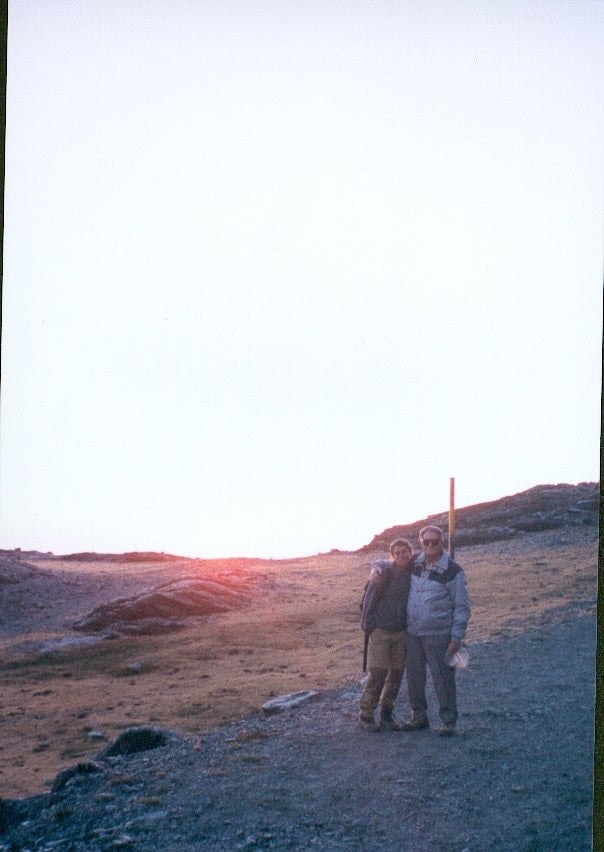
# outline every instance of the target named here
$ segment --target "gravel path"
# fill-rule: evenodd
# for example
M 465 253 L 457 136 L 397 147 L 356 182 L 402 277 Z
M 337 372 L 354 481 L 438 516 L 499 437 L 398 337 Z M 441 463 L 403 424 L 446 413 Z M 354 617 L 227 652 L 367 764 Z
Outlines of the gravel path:
M 102 760 L 100 772 L 76 775 L 60 792 L 16 802 L 0 802 L 1 850 L 69 850 L 85 852 L 123 848 L 137 850 L 230 850 L 243 849 L 400 850 L 404 852 L 463 852 L 591 849 L 595 641 L 596 618 L 573 610 L 564 620 L 491 642 L 471 645 L 471 666 L 457 676 L 461 717 L 457 737 L 441 739 L 431 730 L 412 733 L 373 734 L 355 729 L 360 684 L 353 684 L 322 694 L 314 702 L 273 717 L 250 716 L 216 733 L 193 739 L 174 738 L 172 744 L 136 755 Z M 397 715 L 407 715 L 404 684 Z

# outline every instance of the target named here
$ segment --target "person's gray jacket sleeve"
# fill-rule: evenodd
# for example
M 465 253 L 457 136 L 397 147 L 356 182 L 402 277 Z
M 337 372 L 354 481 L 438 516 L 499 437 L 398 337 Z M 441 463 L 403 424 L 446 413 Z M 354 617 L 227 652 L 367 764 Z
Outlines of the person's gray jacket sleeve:
M 373 631 L 375 625 L 373 622 L 373 615 L 377 601 L 381 595 L 387 582 L 387 571 L 388 567 L 391 563 L 386 560 L 377 560 L 373 563 L 370 575 L 364 598 L 361 617 L 361 626 L 364 631 L 369 633 Z
M 451 630 L 451 639 L 460 642 L 465 638 L 466 631 L 471 612 L 469 596 L 465 573 L 461 569 L 456 575 L 453 580 L 446 584 L 451 595 L 453 607 L 453 622 Z

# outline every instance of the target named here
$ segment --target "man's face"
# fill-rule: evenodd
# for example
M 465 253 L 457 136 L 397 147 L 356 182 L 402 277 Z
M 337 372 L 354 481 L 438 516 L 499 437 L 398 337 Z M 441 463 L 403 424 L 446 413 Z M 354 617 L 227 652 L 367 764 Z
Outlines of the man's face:
M 431 531 L 427 531 L 421 541 L 423 551 L 426 557 L 427 563 L 433 563 L 438 561 L 443 552 L 443 542 L 436 532 Z
M 392 554 L 393 559 L 397 566 L 402 569 L 406 568 L 409 564 L 411 560 L 411 551 L 407 548 L 401 545 L 402 546 L 396 546 L 393 551 Z

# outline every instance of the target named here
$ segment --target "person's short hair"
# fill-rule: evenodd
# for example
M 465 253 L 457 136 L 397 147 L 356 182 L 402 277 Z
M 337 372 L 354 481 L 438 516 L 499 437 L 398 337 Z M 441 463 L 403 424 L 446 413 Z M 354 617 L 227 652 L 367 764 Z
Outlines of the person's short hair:
M 390 545 L 390 551 L 391 555 L 393 555 L 395 547 L 405 546 L 411 555 L 413 552 L 413 548 L 411 544 L 407 539 L 403 538 L 396 538 Z
M 434 525 L 428 525 L 419 530 L 419 538 L 420 542 L 423 541 L 424 534 L 427 532 L 432 532 L 438 535 L 441 541 L 444 543 L 444 536 L 442 530 L 438 526 Z

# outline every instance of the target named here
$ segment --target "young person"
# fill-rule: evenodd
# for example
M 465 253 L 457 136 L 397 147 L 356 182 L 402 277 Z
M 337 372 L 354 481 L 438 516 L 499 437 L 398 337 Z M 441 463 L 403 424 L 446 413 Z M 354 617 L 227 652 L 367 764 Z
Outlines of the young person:
M 380 731 L 397 731 L 401 729 L 393 716 L 393 708 L 398 695 L 405 667 L 406 647 L 407 598 L 409 591 L 413 550 L 409 540 L 398 538 L 390 544 L 392 560 L 382 559 L 373 564 L 362 607 L 361 625 L 369 639 L 367 652 L 368 678 L 360 700 L 359 726 L 365 730 Z M 379 705 L 380 721 L 377 725 L 373 715 Z

